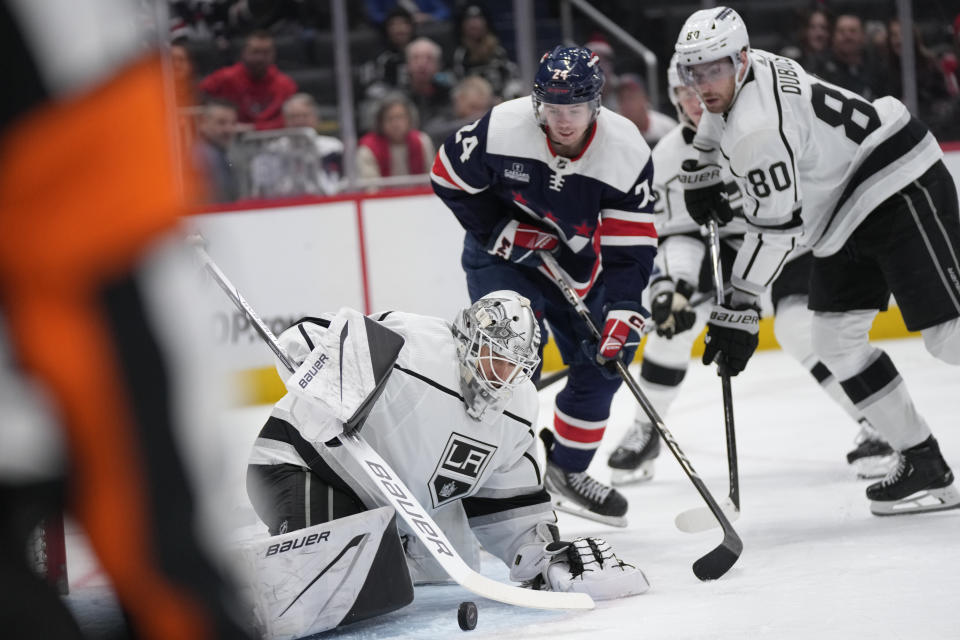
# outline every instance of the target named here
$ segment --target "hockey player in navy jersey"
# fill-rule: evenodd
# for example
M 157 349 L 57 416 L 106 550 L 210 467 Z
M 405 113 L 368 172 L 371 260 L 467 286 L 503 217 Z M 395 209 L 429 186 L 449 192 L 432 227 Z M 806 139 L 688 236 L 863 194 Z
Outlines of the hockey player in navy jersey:
M 700 152 L 698 160 L 684 164 L 685 202 L 690 215 L 702 224 L 712 216 L 730 220 L 716 159 L 722 154 L 755 206 L 746 212 L 748 231 L 733 268 L 731 301 L 711 312 L 704 361 L 709 362 L 719 354 L 734 371 L 742 370 L 757 346 L 757 298 L 778 275 L 786 258 L 800 246 L 813 248 L 809 308 L 815 312 L 811 336 L 817 357 L 836 375 L 850 400 L 900 455 L 896 469 L 866 490 L 873 514 L 884 515 L 960 507 L 960 493 L 927 423 L 918 412 L 897 369 L 886 353 L 870 344 L 868 333 L 874 319 L 893 293 L 908 329 L 921 332 L 928 352 L 947 363 L 960 364 L 960 219 L 956 186 L 942 159 L 942 152 L 930 132 L 896 99 L 887 95 L 872 102 L 808 74 L 795 61 L 750 48 L 746 27 L 738 14 L 728 7 L 695 11 L 684 24 L 675 46 L 682 80 L 696 89 L 706 108 L 693 143 Z
M 396 359 L 362 427 L 361 435 L 383 458 L 470 566 L 479 567 L 479 543 L 510 567 L 510 579 L 538 589 L 583 592 L 598 600 L 641 594 L 650 588 L 642 571 L 617 559 L 609 544 L 597 537 L 562 542 L 545 488 L 533 428 L 540 404 L 531 377 L 539 363 L 540 330 L 529 301 L 512 291 L 494 291 L 458 313 L 454 321 L 400 312 L 386 312 L 365 318 L 352 309 L 300 320 L 280 336 L 279 343 L 298 364 L 323 344 L 343 353 L 340 363 L 363 359 L 363 346 L 374 342 L 381 357 L 390 350 Z M 357 468 L 362 462 L 344 451 L 345 447 L 322 445 L 343 432 L 344 426 L 325 408 L 336 405 L 337 398 L 322 406 L 294 390 L 276 403 L 252 450 L 246 483 L 253 506 L 274 537 L 264 541 L 252 573 L 258 619 L 269 628 L 286 630 L 284 637 L 298 637 L 402 607 L 412 600 L 411 582 L 435 582 L 449 579 L 418 535 L 401 522 L 402 548 L 389 509 L 384 515 L 382 489 Z M 339 319 L 359 316 L 369 338 L 360 336 L 364 329 L 337 330 Z M 330 543 L 310 550 L 303 540 L 327 534 Z M 342 550 L 337 538 L 372 540 Z M 301 612 L 286 612 L 294 599 L 303 610 L 303 621 L 289 621 Z M 284 558 L 269 549 L 282 550 L 292 531 L 295 535 Z M 286 379 L 288 371 L 278 362 L 278 372 Z M 325 572 L 315 578 L 308 565 Z
M 710 305 L 691 308 L 690 300 L 696 291 L 713 296 L 713 264 L 699 226 L 687 213 L 681 179 L 683 161 L 699 157 L 692 143 L 704 108 L 694 90 L 680 82 L 675 55 L 667 71 L 669 96 L 681 124 L 666 134 L 653 150 L 656 226 L 659 238 L 656 267 L 650 286 L 650 309 L 658 330 L 647 339 L 640 371 L 640 385 L 660 416 L 665 416 L 679 392 L 689 364 L 691 348 L 706 323 Z M 783 350 L 814 376 L 826 392 L 860 427 L 855 447 L 846 457 L 861 478 L 882 477 L 889 471 L 895 457 L 889 445 L 883 441 L 845 395 L 834 375 L 813 353 L 810 328 L 813 314 L 807 307 L 809 274 L 812 258 L 809 248 L 792 253 L 771 288 L 771 299 L 775 314 L 774 333 Z M 647 480 L 653 477 L 654 462 L 660 451 L 660 438 L 645 412 L 639 409 L 634 422 L 608 460 L 614 486 Z M 743 194 L 724 162 L 720 163 L 729 206 L 735 217 L 719 230 L 721 259 L 726 280 L 747 227 L 743 215 Z
M 641 307 L 640 296 L 648 281 L 657 245 L 652 216 L 652 167 L 649 148 L 633 123 L 599 105 L 604 78 L 596 55 L 584 48 L 558 46 L 542 57 L 531 96 L 505 102 L 448 138 L 438 151 L 431 174 L 434 190 L 453 212 L 466 231 L 462 260 L 472 301 L 495 289 L 514 289 L 530 299 L 543 331 L 547 322 L 570 372 L 565 387 L 556 398 L 554 430 L 541 432 L 548 451 L 546 482 L 556 508 L 624 527 L 627 501 L 620 493 L 589 476 L 586 471 L 603 436 L 613 396 L 621 381 L 608 365 L 616 358 L 632 359 L 647 312 Z M 549 250 L 573 280 L 602 330 L 602 340 L 594 343 L 536 255 L 538 250 Z

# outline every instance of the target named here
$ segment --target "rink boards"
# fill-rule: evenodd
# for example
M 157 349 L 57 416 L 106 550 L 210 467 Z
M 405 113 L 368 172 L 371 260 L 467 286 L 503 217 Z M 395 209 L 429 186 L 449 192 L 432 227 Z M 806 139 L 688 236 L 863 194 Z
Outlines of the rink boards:
M 301 198 L 266 202 L 253 201 L 209 209 L 190 218 L 190 224 L 203 233 L 209 243 L 209 252 L 276 334 L 299 318 L 348 306 L 370 313 L 395 309 L 449 318 L 469 301 L 459 258 L 464 232 L 446 206 L 426 187 L 369 195 Z M 217 312 L 211 320 L 211 329 L 225 364 L 236 375 L 237 401 L 244 404 L 274 402 L 284 391 L 273 369 L 271 356 L 247 322 L 224 297 L 212 291 L 217 297 Z M 877 317 L 872 335 L 876 338 L 904 337 L 908 334 L 895 307 Z M 960 186 L 960 144 L 945 146 L 945 161 Z M 761 349 L 777 348 L 770 317 L 761 321 Z M 563 366 L 551 341 L 545 353 L 545 371 Z

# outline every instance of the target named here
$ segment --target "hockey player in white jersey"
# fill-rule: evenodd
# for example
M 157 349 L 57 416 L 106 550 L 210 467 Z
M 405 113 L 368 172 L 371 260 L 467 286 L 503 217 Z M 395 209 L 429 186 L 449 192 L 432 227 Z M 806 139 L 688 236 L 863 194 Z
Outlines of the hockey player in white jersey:
M 651 316 L 657 326 L 657 333 L 648 337 L 641 366 L 640 385 L 660 416 L 665 415 L 678 394 L 689 364 L 691 347 L 707 321 L 708 304 L 692 309 L 690 301 L 695 291 L 708 295 L 713 289 L 712 263 L 699 226 L 687 213 L 681 180 L 683 160 L 698 158 L 698 152 L 691 146 L 704 108 L 695 91 L 680 81 L 674 56 L 668 68 L 669 97 L 676 110 L 680 124 L 663 137 L 653 151 L 656 225 L 659 241 L 656 269 L 650 285 Z M 812 375 L 824 389 L 860 426 L 856 448 L 846 456 L 861 477 L 883 476 L 889 469 L 894 457 L 892 450 L 875 432 L 847 398 L 829 369 L 813 355 L 810 330 L 813 313 L 807 308 L 808 278 L 812 257 L 808 248 L 792 252 L 772 287 L 772 301 L 775 312 L 774 332 L 782 348 Z M 652 479 L 654 462 L 660 451 L 660 438 L 643 410 L 637 412 L 634 422 L 608 460 L 614 486 Z M 722 160 L 721 173 L 733 219 L 720 229 L 721 255 L 726 280 L 746 229 L 742 208 L 742 192 Z
M 370 318 L 404 340 L 393 369 L 362 427 L 362 435 L 409 488 L 467 562 L 476 568 L 479 560 L 477 543 L 510 566 L 510 579 L 541 589 L 587 592 L 596 600 L 643 593 L 649 586 L 641 571 L 617 559 L 607 543 L 597 537 L 561 542 L 549 496 L 543 486 L 543 471 L 533 430 L 539 403 L 531 376 L 539 364 L 540 329 L 528 300 L 512 291 L 494 291 L 461 312 L 454 321 L 399 312 L 386 312 Z M 301 396 L 289 393 L 276 404 L 255 445 L 249 461 L 247 484 L 251 503 L 274 537 L 319 524 L 355 526 L 355 515 L 366 514 L 382 528 L 379 491 L 355 465 L 357 461 L 338 447 L 323 446 L 344 428 Z M 367 601 L 352 602 L 331 625 L 393 610 L 410 602 L 409 590 L 395 588 L 413 582 L 444 581 L 447 577 L 414 533 L 400 526 L 404 545 L 383 543 L 375 561 L 378 575 L 370 578 L 394 589 L 353 586 Z M 280 344 L 300 363 L 323 338 L 334 315 L 300 320 L 280 336 Z M 384 536 L 390 537 L 391 521 Z
M 870 344 L 868 333 L 874 317 L 893 293 L 908 329 L 921 332 L 928 352 L 947 363 L 960 364 L 960 221 L 956 187 L 934 137 L 897 99 L 887 96 L 870 103 L 855 94 L 808 75 L 795 61 L 750 48 L 747 31 L 739 15 L 730 8 L 718 7 L 693 13 L 683 26 L 676 45 L 681 79 L 698 91 L 707 111 L 702 117 L 694 144 L 701 153 L 698 161 L 684 164 L 685 201 L 690 215 L 702 224 L 713 216 L 730 220 L 716 161 L 722 155 L 756 206 L 744 211 L 749 230 L 732 269 L 733 295 L 728 303 L 711 311 L 703 362 L 711 362 L 719 353 L 735 372 L 743 368 L 757 346 L 758 314 L 756 300 L 779 273 L 786 258 L 801 245 L 813 248 L 809 306 L 814 312 L 812 335 L 816 355 L 835 374 L 848 397 L 900 456 L 895 470 L 866 489 L 873 514 L 884 515 L 960 507 L 960 493 L 928 425 L 917 410 L 890 356 Z

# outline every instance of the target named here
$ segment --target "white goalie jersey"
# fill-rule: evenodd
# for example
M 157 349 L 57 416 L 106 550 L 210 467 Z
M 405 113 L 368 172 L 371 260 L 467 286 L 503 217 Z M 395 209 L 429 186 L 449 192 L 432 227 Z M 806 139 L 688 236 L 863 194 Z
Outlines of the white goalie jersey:
M 385 459 L 468 562 L 478 556 L 470 529 L 487 551 L 510 563 L 518 545 L 534 535 L 536 524 L 556 521 L 544 488 L 533 428 L 539 404 L 534 385 L 529 381 L 516 390 L 503 413 L 476 421 L 467 415 L 460 392 L 456 346 L 450 324 L 443 319 L 389 311 L 372 317 L 405 339 L 393 371 L 361 430 L 363 437 Z M 255 465 L 290 464 L 306 467 L 319 455 L 360 497 L 369 508 L 386 504 L 363 472 L 354 468 L 355 460 L 337 447 L 327 448 L 322 443 L 309 441 L 296 403 L 304 402 L 290 393 L 277 403 L 270 418 L 276 427 L 262 431 L 248 462 Z M 309 352 L 332 318 L 332 314 L 300 321 L 280 336 L 280 343 L 289 351 Z M 426 549 L 417 550 L 416 536 L 410 536 L 407 547 L 409 557 L 431 567 Z
M 871 103 L 853 93 L 806 73 L 797 62 L 756 49 L 749 52 L 751 64 L 746 80 L 730 111 L 725 114 L 704 113 L 693 145 L 705 153 L 720 151 L 745 193 L 743 210 L 749 231 L 734 267 L 734 287 L 757 296 L 774 279 L 788 253 L 798 246 L 808 246 L 821 258 L 839 251 L 854 230 L 875 207 L 921 175 L 943 156 L 933 136 L 910 114 L 901 102 L 887 95 Z

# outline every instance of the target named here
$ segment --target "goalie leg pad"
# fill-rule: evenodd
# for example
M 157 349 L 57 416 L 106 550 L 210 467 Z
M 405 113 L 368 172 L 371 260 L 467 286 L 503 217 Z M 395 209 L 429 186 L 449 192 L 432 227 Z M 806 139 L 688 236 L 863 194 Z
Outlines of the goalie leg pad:
M 307 636 L 345 624 L 396 610 L 413 601 L 413 588 L 396 527 L 396 515 L 392 507 L 383 507 L 278 536 L 254 540 L 241 545 L 237 553 L 245 579 L 246 589 L 261 636 L 269 640 L 290 640 Z

